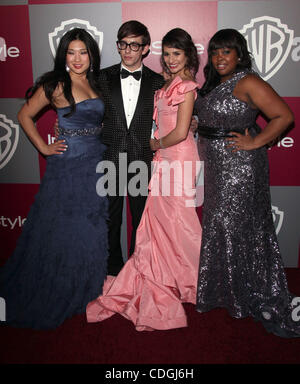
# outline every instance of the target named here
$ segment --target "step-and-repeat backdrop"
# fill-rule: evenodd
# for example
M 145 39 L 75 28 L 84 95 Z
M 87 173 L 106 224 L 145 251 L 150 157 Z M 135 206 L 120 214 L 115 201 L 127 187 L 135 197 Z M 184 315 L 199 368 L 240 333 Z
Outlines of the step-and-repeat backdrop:
M 13 250 L 45 169 L 45 162 L 28 140 L 18 122 L 17 114 L 24 101 L 24 93 L 37 77 L 52 68 L 54 55 L 61 36 L 69 29 L 77 26 L 85 28 L 95 37 L 101 50 L 102 68 L 119 62 L 119 56 L 115 45 L 117 30 L 122 23 L 131 19 L 139 20 L 148 26 L 152 40 L 150 54 L 144 63 L 154 70 L 160 72 L 161 39 L 166 32 L 175 27 L 181 27 L 191 34 L 197 47 L 201 65 L 198 76 L 199 84 L 203 82 L 202 71 L 207 59 L 207 44 L 211 36 L 220 28 L 237 28 L 246 38 L 254 58 L 254 68 L 287 102 L 295 114 L 295 125 L 269 152 L 273 219 L 275 223 L 285 267 L 299 267 L 300 206 L 299 202 L 300 188 L 299 162 L 300 152 L 299 144 L 300 96 L 300 26 L 299 22 L 300 6 L 299 0 L 206 1 L 196 0 L 192 1 L 78 0 L 1 0 L 0 11 L 0 181 L 1 185 L 0 208 L 1 264 L 7 259 Z M 53 138 L 53 124 L 56 116 L 54 111 L 48 110 L 37 120 L 37 126 L 44 139 L 49 143 Z M 123 226 L 123 242 L 126 250 L 126 226 Z M 260 117 L 258 122 L 262 127 L 267 123 Z M 52 199 L 60 199 L 55 194 Z

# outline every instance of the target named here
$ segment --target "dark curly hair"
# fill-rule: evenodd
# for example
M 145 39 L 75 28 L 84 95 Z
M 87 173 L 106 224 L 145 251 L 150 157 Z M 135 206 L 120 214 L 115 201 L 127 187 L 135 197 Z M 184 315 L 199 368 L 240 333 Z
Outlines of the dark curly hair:
M 189 69 L 194 78 L 195 78 L 197 72 L 199 67 L 199 60 L 196 47 L 190 35 L 184 30 L 180 28 L 176 28 L 171 30 L 163 37 L 162 42 L 162 48 L 161 63 L 163 70 L 167 73 L 169 73 L 169 70 L 165 63 L 164 59 L 163 54 L 164 47 L 176 48 L 184 51 L 187 58 L 186 68 Z
M 213 66 L 212 61 L 212 55 L 213 51 L 223 48 L 233 48 L 235 49 L 240 60 L 237 65 L 236 70 L 237 72 L 241 70 L 246 69 L 251 70 L 252 67 L 251 54 L 248 50 L 247 43 L 246 39 L 237 30 L 233 29 L 222 29 L 214 34 L 214 35 L 210 40 L 208 46 L 208 61 L 206 65 L 203 70 L 205 78 L 205 82 L 201 89 L 199 93 L 203 96 L 208 93 L 213 89 L 219 84 L 221 79 L 219 75 Z
M 72 115 L 76 108 L 74 99 L 71 90 L 71 79 L 69 74 L 66 70 L 66 57 L 68 48 L 70 43 L 75 40 L 81 40 L 86 46 L 90 61 L 90 67 L 87 73 L 87 78 L 91 87 L 100 98 L 101 94 L 99 87 L 99 83 L 98 79 L 100 70 L 100 53 L 99 48 L 95 40 L 86 30 L 79 28 L 73 28 L 64 34 L 60 41 L 56 54 L 54 62 L 54 69 L 51 71 L 44 74 L 36 80 L 35 84 L 27 90 L 25 97 L 27 100 L 31 98 L 40 86 L 43 86 L 46 95 L 52 106 L 54 106 L 53 93 L 60 82 L 62 84 L 64 96 L 71 106 L 71 111 L 65 115 L 67 117 Z

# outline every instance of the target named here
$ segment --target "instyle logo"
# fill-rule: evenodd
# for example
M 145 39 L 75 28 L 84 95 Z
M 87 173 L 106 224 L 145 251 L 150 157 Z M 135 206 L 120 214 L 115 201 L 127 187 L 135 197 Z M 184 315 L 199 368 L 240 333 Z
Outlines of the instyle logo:
M 13 217 L 15 218 L 5 217 L 2 215 L 0 218 L 0 227 L 3 227 L 12 230 L 18 227 L 21 228 L 26 220 L 26 216 L 25 218 L 20 217 L 22 216 Z
M 284 216 L 284 212 L 279 210 L 278 207 L 272 205 L 272 215 L 275 228 L 277 236 L 280 231 L 283 223 Z
M 159 55 L 159 57 L 162 53 L 162 41 L 160 40 L 156 41 L 154 41 L 151 45 L 151 53 L 155 55 Z M 198 55 L 202 55 L 204 52 L 204 45 L 200 43 L 195 43 L 195 45 L 197 49 L 197 53 Z
M 262 16 L 250 20 L 249 24 L 244 25 L 240 31 L 246 39 L 248 44 L 248 48 L 253 55 L 257 70 L 263 79 L 267 80 L 274 76 L 283 65 L 290 53 L 293 45 L 297 45 L 293 51 L 291 56 L 293 61 L 298 61 L 300 60 L 298 43 L 300 43 L 300 38 L 294 38 L 294 31 L 291 29 L 278 18 L 267 16 Z
M 275 148 L 286 149 L 294 147 L 295 142 L 293 138 L 291 137 L 286 136 L 275 144 L 268 148 L 268 150 L 271 150 Z
M 0 114 L 0 169 L 4 168 L 13 156 L 16 150 L 18 144 L 19 136 L 19 125 L 15 124 L 12 120 L 8 119 L 4 114 Z
M 0 37 L 0 61 L 6 61 L 7 57 L 15 58 L 20 56 L 20 52 L 18 48 L 16 47 L 7 47 L 5 40 L 3 37 Z
M 82 28 L 88 31 L 96 41 L 98 45 L 101 53 L 103 42 L 103 32 L 97 30 L 97 27 L 91 26 L 89 21 L 78 19 L 71 19 L 62 22 L 59 27 L 56 27 L 53 32 L 49 33 L 48 36 L 50 48 L 53 56 L 54 57 L 61 38 L 66 32 L 72 29 L 77 27 Z
M 49 145 L 54 143 L 56 139 L 55 136 L 51 136 L 50 134 L 47 135 L 47 139 L 48 145 Z

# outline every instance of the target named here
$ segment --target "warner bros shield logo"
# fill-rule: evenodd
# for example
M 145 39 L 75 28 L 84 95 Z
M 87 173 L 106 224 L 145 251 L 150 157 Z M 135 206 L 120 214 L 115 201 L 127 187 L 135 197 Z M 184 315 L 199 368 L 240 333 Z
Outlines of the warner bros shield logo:
M 67 20 L 62 22 L 59 27 L 56 27 L 53 32 L 49 33 L 48 35 L 50 48 L 53 56 L 54 57 L 61 38 L 66 32 L 74 28 L 82 28 L 89 32 L 96 41 L 98 45 L 101 53 L 103 42 L 103 32 L 97 30 L 97 28 L 91 25 L 89 21 L 74 18 L 74 19 Z
M 275 228 L 276 232 L 276 235 L 278 235 L 281 229 L 283 223 L 284 213 L 284 212 L 279 210 L 278 207 L 272 205 L 272 215 Z
M 282 66 L 285 62 L 289 54 L 292 47 L 294 35 L 294 31 L 288 28 L 286 24 L 281 23 L 281 19 L 268 16 L 262 16 L 253 19 L 239 31 L 246 39 L 248 44 L 248 48 L 254 57 L 256 69 L 265 81 L 271 78 Z
M 19 139 L 19 125 L 15 124 L 12 120 L 7 119 L 6 115 L 0 114 L 0 169 L 4 168 L 13 156 L 17 147 Z

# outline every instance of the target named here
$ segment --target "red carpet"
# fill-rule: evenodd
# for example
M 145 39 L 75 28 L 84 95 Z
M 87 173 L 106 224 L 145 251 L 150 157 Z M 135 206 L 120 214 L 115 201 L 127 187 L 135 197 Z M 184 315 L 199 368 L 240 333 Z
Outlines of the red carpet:
M 250 318 L 240 320 L 231 318 L 224 309 L 217 309 L 205 314 L 200 314 L 196 312 L 193 305 L 186 303 L 185 307 L 190 325 L 186 328 L 166 331 L 137 332 L 131 323 L 118 314 L 100 323 L 87 324 L 84 315 L 77 316 L 68 320 L 58 329 L 49 331 L 37 331 L 0 327 L 0 362 L 7 364 L 13 363 L 22 364 L 45 363 L 70 364 L 74 363 L 121 364 L 223 364 L 255 363 L 272 364 L 300 363 L 300 339 L 283 339 L 267 333 L 261 325 Z M 290 290 L 300 297 L 300 269 L 287 269 L 287 274 Z

